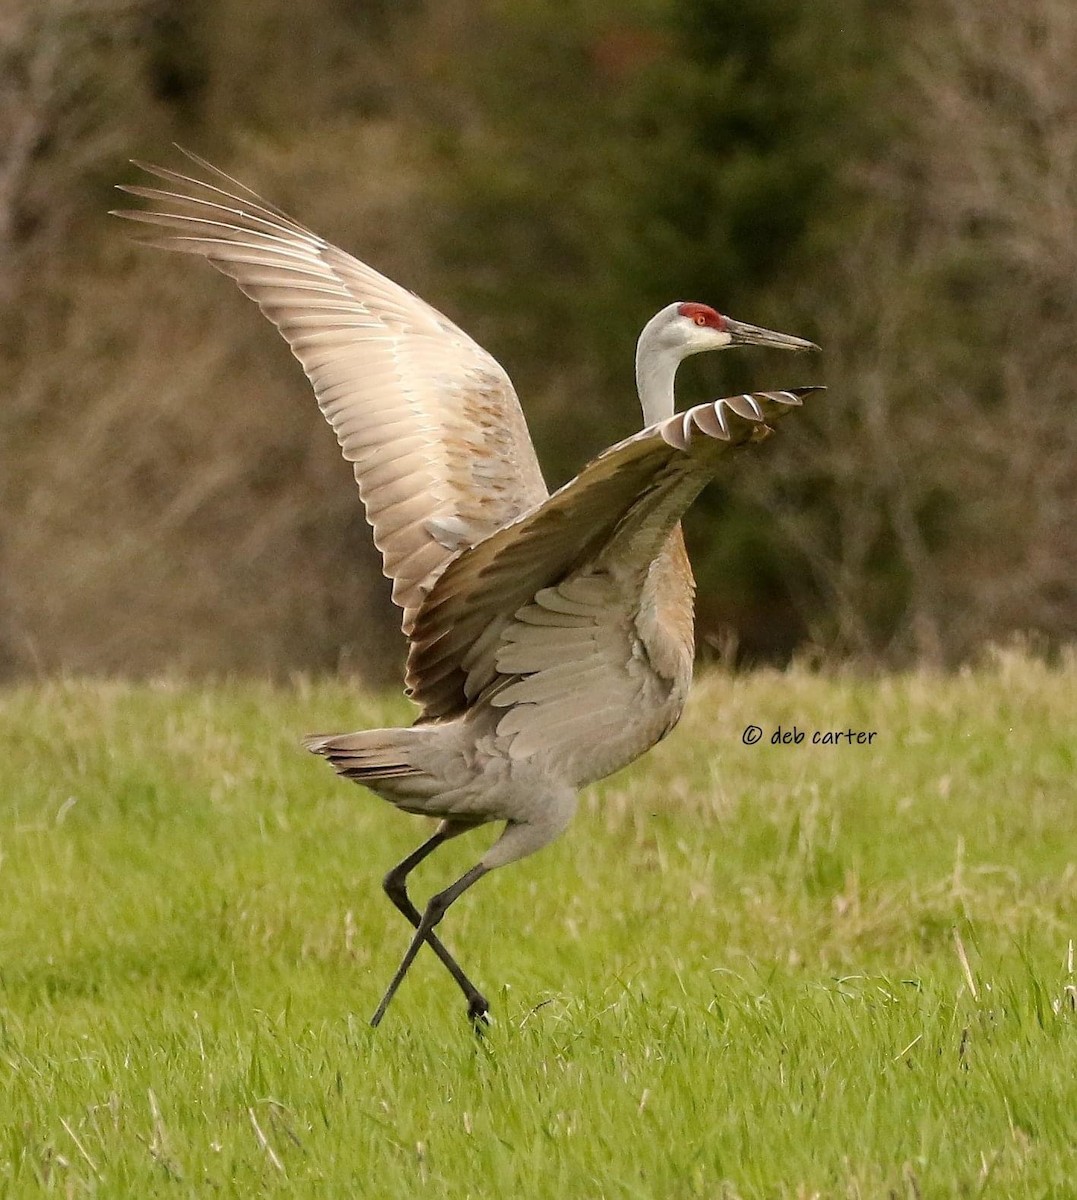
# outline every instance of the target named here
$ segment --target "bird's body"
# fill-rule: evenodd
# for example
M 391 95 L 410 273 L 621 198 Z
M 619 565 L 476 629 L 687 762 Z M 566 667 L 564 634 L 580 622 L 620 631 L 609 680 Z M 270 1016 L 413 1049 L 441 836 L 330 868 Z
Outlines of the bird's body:
M 811 343 L 731 321 L 702 304 L 670 304 L 646 325 L 637 348 L 636 375 L 646 428 L 595 458 L 570 484 L 548 495 L 513 387 L 498 363 L 441 314 L 367 266 L 345 254 L 198 159 L 208 175 L 203 180 L 147 167 L 167 188 L 127 188 L 160 207 L 122 214 L 166 229 L 157 244 L 202 255 L 238 283 L 280 330 L 300 360 L 354 473 L 410 644 L 405 682 L 421 713 L 412 727 L 309 737 L 307 747 L 402 810 L 440 819 L 437 833 L 386 877 L 385 888 L 417 933 L 373 1021 L 378 1022 L 420 945 L 428 942 L 465 992 L 473 1019 L 485 1016 L 486 1003 L 432 931 L 450 903 L 483 874 L 540 849 L 571 821 L 579 789 L 633 761 L 673 729 L 683 710 L 692 676 L 694 583 L 678 521 L 730 449 L 758 439 L 810 389 L 745 395 L 674 413 L 672 380 L 685 355 L 740 342 L 806 350 Z M 406 874 L 442 841 L 492 820 L 506 822 L 501 836 L 475 867 L 418 913 L 404 889 Z
M 678 525 L 647 569 L 642 587 L 633 574 L 579 574 L 519 609 L 501 637 L 509 655 L 525 655 L 516 674 L 513 658 L 502 655 L 498 686 L 456 715 L 438 717 L 405 729 L 376 730 L 307 740 L 312 749 L 327 756 L 343 775 L 356 779 L 406 811 L 477 823 L 501 820 L 528 827 L 534 850 L 562 829 L 572 814 L 577 790 L 629 764 L 667 734 L 680 719 L 691 681 L 694 650 L 691 573 Z M 557 641 L 545 635 L 548 616 L 574 618 Z M 537 646 L 545 667 L 537 671 L 526 670 L 532 646 Z M 564 613 L 543 605 L 543 601 L 573 605 L 576 611 Z M 602 616 L 601 626 L 583 608 L 587 604 Z M 602 691 L 597 686 L 601 675 L 609 676 Z

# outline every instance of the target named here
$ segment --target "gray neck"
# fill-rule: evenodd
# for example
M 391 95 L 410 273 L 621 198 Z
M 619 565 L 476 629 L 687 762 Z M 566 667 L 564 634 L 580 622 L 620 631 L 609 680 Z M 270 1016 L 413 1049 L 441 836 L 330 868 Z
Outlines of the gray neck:
M 636 373 L 637 390 L 643 413 L 644 426 L 650 426 L 673 415 L 675 409 L 674 382 L 679 360 L 666 354 L 650 356 L 642 359 L 637 354 Z
M 674 382 L 677 369 L 685 354 L 684 346 L 663 344 L 662 334 L 668 323 L 669 309 L 664 309 L 648 322 L 641 333 L 637 344 L 635 365 L 637 390 L 643 413 L 644 425 L 648 426 L 672 416 L 675 410 Z

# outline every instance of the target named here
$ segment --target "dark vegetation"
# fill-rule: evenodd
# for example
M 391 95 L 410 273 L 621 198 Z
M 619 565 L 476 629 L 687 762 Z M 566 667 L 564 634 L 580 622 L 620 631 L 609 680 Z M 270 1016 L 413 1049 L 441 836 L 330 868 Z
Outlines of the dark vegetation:
M 373 683 L 393 677 L 401 643 L 351 482 L 293 360 L 248 301 L 199 265 L 137 250 L 105 215 L 132 155 L 177 164 L 172 139 L 198 151 L 449 312 L 503 361 L 517 383 L 551 484 L 638 423 L 630 369 L 636 331 L 656 307 L 677 297 L 709 301 L 741 318 L 818 339 L 827 354 L 811 361 L 746 353 L 688 363 L 680 384 L 685 403 L 745 387 L 827 382 L 827 401 L 721 482 L 693 512 L 687 531 L 700 579 L 700 643 L 742 663 L 809 653 L 879 663 L 953 664 L 1016 632 L 1064 642 L 1077 626 L 1075 329 L 1077 302 L 1077 10 L 1069 0 L 913 0 L 882 6 L 866 0 L 578 0 L 307 0 L 6 0 L 0 33 L 0 670 L 120 672 L 357 669 Z

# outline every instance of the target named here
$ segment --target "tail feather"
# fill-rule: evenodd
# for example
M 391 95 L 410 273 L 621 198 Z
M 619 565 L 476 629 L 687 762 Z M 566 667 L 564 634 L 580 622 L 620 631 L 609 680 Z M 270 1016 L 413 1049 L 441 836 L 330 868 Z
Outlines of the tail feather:
M 329 735 L 310 735 L 302 739 L 303 745 L 313 753 L 326 757 L 337 772 L 344 777 L 360 782 L 423 775 L 424 771 L 409 761 L 408 752 L 415 744 L 415 737 L 409 729 L 388 729 Z

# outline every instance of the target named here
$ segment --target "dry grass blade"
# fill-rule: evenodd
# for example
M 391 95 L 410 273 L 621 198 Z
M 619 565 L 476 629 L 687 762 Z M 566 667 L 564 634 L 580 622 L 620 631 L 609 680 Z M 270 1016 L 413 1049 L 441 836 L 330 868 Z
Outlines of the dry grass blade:
M 80 1154 L 89 1166 L 94 1176 L 100 1180 L 101 1176 L 96 1164 L 80 1138 L 65 1117 L 60 1117 L 60 1123 L 71 1138 Z
M 278 1172 L 286 1174 L 284 1164 L 269 1141 L 258 1120 L 253 1107 L 248 1107 L 248 1113 L 250 1121 L 257 1138 L 269 1161 Z
M 953 931 L 953 936 L 956 952 L 971 995 L 974 1000 L 978 1000 L 978 990 L 961 934 L 955 925 Z

